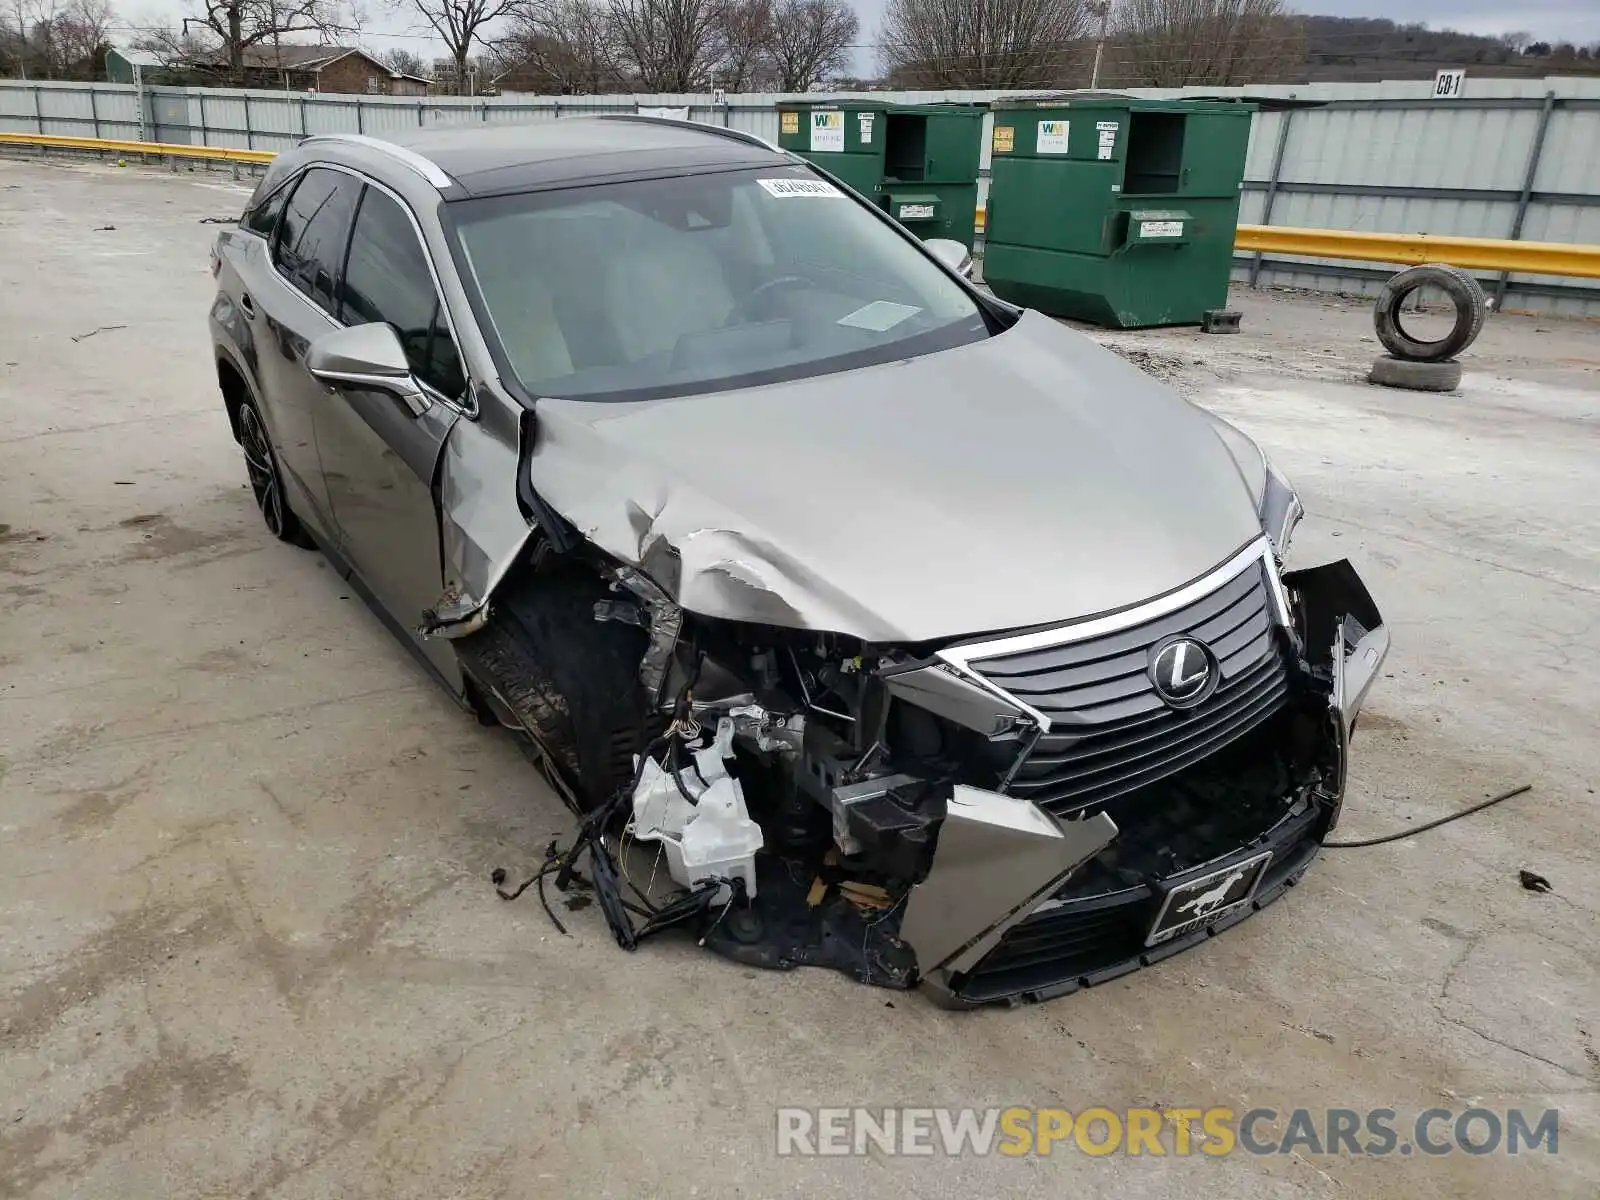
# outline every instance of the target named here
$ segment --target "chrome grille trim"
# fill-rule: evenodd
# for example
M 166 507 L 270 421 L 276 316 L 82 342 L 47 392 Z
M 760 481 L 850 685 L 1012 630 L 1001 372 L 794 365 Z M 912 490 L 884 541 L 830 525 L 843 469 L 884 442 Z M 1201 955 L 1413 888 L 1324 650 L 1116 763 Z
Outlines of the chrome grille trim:
M 1020 706 L 1035 721 L 1042 732 L 1049 733 L 1053 724 L 1047 716 L 988 680 L 970 664 L 975 661 L 1033 650 L 1057 647 L 1118 632 L 1176 612 L 1206 597 L 1254 563 L 1261 563 L 1265 569 L 1279 624 L 1289 626 L 1289 613 L 1270 540 L 1263 534 L 1210 572 L 1168 594 L 1124 610 L 1062 626 L 989 640 L 953 645 L 938 651 L 935 656 L 991 691 Z
M 1263 537 L 1193 583 L 1146 604 L 1070 625 L 952 647 L 940 656 L 991 691 L 1018 705 L 1038 722 L 1039 731 L 1010 770 L 1006 791 L 1062 817 L 1163 779 L 1215 753 L 1279 711 L 1288 692 L 1288 671 L 1277 630 L 1287 627 L 1287 607 L 1271 544 Z M 1148 647 L 1179 631 L 1198 638 L 1212 650 L 1222 675 L 1215 694 L 1194 709 L 1176 710 L 1162 702 L 1147 678 Z

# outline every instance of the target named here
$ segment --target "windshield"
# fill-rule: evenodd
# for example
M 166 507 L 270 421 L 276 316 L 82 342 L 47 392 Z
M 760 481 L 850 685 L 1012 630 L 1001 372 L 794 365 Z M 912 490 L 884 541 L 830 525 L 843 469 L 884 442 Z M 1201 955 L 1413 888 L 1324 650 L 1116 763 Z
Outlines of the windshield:
M 631 399 L 687 394 L 809 376 L 923 354 L 986 337 L 989 331 L 980 309 L 965 289 L 867 209 L 800 165 L 528 193 L 452 204 L 451 211 L 467 264 L 500 347 L 523 387 L 533 395 L 593 399 Z

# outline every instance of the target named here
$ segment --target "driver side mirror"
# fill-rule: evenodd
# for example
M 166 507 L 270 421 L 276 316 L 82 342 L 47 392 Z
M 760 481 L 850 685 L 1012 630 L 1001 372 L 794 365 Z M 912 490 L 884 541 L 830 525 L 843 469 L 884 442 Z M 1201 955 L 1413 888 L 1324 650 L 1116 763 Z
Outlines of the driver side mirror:
M 971 254 L 963 244 L 953 239 L 929 239 L 924 242 L 924 247 L 950 269 L 970 280 L 973 272 L 973 262 Z
M 388 392 L 401 401 L 412 415 L 421 415 L 431 404 L 412 372 L 399 338 L 390 325 L 376 322 L 332 331 L 311 343 L 306 356 L 307 368 L 314 377 L 333 387 L 351 387 Z

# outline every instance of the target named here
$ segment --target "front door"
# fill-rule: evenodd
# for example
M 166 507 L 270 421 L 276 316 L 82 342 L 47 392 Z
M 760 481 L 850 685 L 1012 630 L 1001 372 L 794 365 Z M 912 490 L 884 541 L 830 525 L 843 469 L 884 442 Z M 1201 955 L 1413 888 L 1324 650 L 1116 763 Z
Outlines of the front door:
M 314 429 L 314 411 L 319 405 L 320 387 L 305 369 L 305 352 L 311 341 L 336 327 L 336 281 L 362 185 L 354 176 L 326 168 L 311 168 L 294 185 L 270 245 L 270 261 L 263 261 L 256 282 L 245 276 L 258 354 L 257 363 L 270 432 L 281 466 L 318 509 L 319 525 L 332 525 Z
M 414 416 L 393 394 L 342 387 L 334 389 L 311 380 L 322 392 L 312 410 L 324 479 L 345 556 L 385 611 L 453 686 L 460 687 L 460 673 L 450 644 L 417 635 L 423 611 L 437 603 L 444 586 L 435 481 L 444 441 L 459 414 L 453 403 L 466 393 L 464 376 L 421 241 L 406 208 L 388 191 L 369 183 L 359 202 L 344 270 L 339 318 L 347 326 L 383 321 L 396 331 L 415 375 L 433 401 L 425 412 Z

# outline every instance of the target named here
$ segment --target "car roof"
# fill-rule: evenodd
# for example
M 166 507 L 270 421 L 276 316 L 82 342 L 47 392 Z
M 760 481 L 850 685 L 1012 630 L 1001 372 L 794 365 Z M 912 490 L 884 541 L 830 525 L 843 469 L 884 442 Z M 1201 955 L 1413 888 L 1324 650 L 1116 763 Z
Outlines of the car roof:
M 453 180 L 450 196 L 483 196 L 595 182 L 776 164 L 789 161 L 785 153 L 753 136 L 715 126 L 679 121 L 631 117 L 563 118 L 524 124 L 438 126 L 389 135 L 382 139 L 428 161 Z

